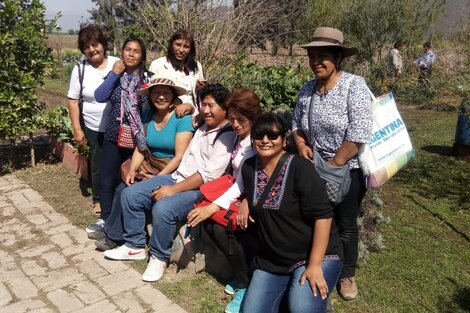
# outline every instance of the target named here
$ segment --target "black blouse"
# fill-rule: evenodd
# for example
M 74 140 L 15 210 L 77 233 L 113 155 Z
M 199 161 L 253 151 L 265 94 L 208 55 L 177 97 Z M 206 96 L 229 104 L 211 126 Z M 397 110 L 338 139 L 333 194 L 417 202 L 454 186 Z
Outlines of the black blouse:
M 257 155 L 245 161 L 241 172 L 251 215 L 253 216 L 257 225 L 257 236 L 260 249 L 255 259 L 255 267 L 273 273 L 288 273 L 290 268 L 295 264 L 308 260 L 313 238 L 314 219 L 321 219 L 333 217 L 333 209 L 328 199 L 324 185 L 324 181 L 320 178 L 311 162 L 296 155 L 290 155 L 287 160 L 261 208 L 254 208 L 269 179 L 259 168 Z M 330 234 L 330 238 L 326 255 L 337 255 L 342 259 L 342 248 L 339 236 L 333 221 Z

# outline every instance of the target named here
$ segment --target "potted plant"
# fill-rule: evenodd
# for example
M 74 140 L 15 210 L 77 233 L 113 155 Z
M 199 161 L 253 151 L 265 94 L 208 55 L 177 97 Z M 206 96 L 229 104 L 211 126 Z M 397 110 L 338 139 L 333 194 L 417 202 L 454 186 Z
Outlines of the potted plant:
M 67 109 L 63 107 L 55 107 L 48 112 L 44 118 L 44 126 L 51 137 L 50 142 L 52 153 L 60 160 L 84 179 L 88 180 L 88 146 L 84 145 L 76 145 L 74 140 L 72 128 Z

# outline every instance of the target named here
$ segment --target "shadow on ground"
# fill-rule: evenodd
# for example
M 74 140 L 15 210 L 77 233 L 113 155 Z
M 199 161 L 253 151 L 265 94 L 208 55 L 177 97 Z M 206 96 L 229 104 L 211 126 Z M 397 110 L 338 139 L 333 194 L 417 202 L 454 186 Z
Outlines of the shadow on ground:
M 440 155 L 443 156 L 454 156 L 452 149 L 452 147 L 448 146 L 433 145 L 429 145 L 427 146 L 423 146 L 421 149 L 427 152 Z
M 439 308 L 439 312 L 446 313 L 452 313 L 458 311 L 470 312 L 470 287 L 466 286 L 463 286 L 452 278 L 447 278 L 448 281 L 454 285 L 456 290 L 453 295 L 449 298 L 450 297 L 439 296 L 436 307 Z

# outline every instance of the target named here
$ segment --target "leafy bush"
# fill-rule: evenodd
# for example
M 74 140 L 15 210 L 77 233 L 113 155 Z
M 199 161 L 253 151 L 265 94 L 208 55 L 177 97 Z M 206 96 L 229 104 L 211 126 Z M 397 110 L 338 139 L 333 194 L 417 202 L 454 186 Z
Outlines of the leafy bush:
M 79 51 L 81 50 L 75 49 L 66 48 L 62 50 L 61 51 L 61 58 L 64 63 L 77 63 L 81 60 L 82 56 L 82 53 Z
M 310 78 L 310 70 L 303 68 L 299 63 L 295 66 L 273 66 L 261 67 L 254 63 L 245 62 L 245 57 L 241 56 L 226 67 L 222 67 L 217 71 L 215 75 L 227 88 L 232 89 L 238 87 L 246 87 L 252 89 L 260 98 L 263 110 L 268 111 L 284 110 L 289 111 L 294 108 L 298 93 L 300 89 Z
M 53 136 L 57 141 L 61 142 L 65 142 L 71 144 L 81 154 L 88 156 L 89 152 L 88 146 L 84 145 L 77 145 L 74 139 L 71 121 L 69 117 L 68 110 L 64 107 L 58 106 L 53 108 L 44 115 L 43 122 L 43 127 L 48 131 L 49 135 Z

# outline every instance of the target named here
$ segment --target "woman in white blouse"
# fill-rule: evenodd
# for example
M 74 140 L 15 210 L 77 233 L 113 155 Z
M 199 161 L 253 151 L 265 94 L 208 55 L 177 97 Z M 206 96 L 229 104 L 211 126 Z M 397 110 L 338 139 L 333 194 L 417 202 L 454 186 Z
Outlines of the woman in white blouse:
M 154 60 L 149 67 L 149 71 L 161 77 L 166 77 L 174 81 L 178 85 L 184 88 L 189 92 L 179 97 L 182 103 L 176 107 L 176 115 L 181 116 L 191 114 L 195 116 L 199 113 L 197 93 L 205 84 L 202 66 L 196 59 L 196 48 L 194 40 L 190 33 L 185 30 L 177 30 L 170 38 L 168 44 L 167 52 L 166 56 Z
M 68 93 L 68 106 L 75 142 L 80 145 L 87 143 L 90 149 L 91 174 L 93 209 L 95 213 L 100 213 L 99 184 L 99 173 L 101 161 L 101 153 L 104 134 L 110 109 L 109 103 L 105 102 L 99 102 L 95 99 L 94 92 L 100 86 L 107 75 L 112 69 L 115 62 L 120 59 L 112 56 L 107 56 L 107 41 L 102 31 L 98 26 L 90 24 L 81 28 L 78 34 L 78 45 L 80 50 L 86 58 L 74 67 L 71 75 Z M 79 101 L 81 95 L 83 99 L 81 112 L 79 106 Z M 82 81 L 80 83 L 80 75 L 83 74 Z M 84 123 L 79 123 L 81 119 Z
M 237 135 L 231 160 L 232 176 L 237 179 L 236 183 L 214 202 L 206 206 L 193 209 L 188 215 L 188 226 L 194 227 L 203 221 L 206 231 L 220 250 L 225 254 L 232 268 L 234 276 L 231 282 L 225 286 L 225 292 L 229 294 L 235 294 L 234 298 L 227 306 L 225 312 L 238 312 L 246 289 L 249 283 L 248 272 L 248 267 L 254 255 L 256 247 L 256 241 L 252 227 L 244 231 L 237 231 L 233 233 L 233 237 L 229 236 L 226 228 L 208 219 L 218 210 L 225 210 L 229 208 L 230 204 L 240 196 L 241 192 L 240 184 L 243 183 L 239 174 L 243 162 L 255 154 L 251 144 L 251 129 L 258 116 L 261 114 L 260 101 L 257 95 L 247 88 L 237 88 L 231 94 L 226 102 L 228 119 Z

